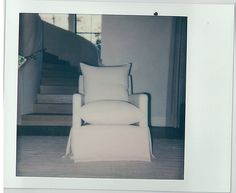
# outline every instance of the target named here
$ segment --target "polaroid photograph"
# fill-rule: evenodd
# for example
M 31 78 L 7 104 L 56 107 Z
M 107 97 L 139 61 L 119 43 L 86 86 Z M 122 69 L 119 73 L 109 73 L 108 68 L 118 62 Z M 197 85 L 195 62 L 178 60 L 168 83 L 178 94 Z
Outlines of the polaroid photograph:
M 120 15 L 100 15 L 21 13 L 19 19 L 19 55 L 18 88 L 17 161 L 17 176 L 58 177 L 70 177 L 144 179 L 184 179 L 184 151 L 186 63 L 187 17 L 175 17 Z
M 114 2 L 56 1 L 47 1 L 21 0 L 14 5 L 6 4 L 5 85 L 5 108 L 7 112 L 5 119 L 6 147 L 6 188 L 46 188 L 69 189 L 163 191 L 230 192 L 231 156 L 231 143 L 233 91 L 233 47 L 234 5 L 171 4 Z M 202 14 L 196 14 L 200 10 Z

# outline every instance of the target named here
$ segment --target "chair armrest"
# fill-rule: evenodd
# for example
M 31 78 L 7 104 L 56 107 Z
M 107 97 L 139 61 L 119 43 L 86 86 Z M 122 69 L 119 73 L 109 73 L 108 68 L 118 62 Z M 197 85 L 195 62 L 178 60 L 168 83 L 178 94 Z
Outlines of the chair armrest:
M 80 109 L 82 105 L 83 101 L 83 95 L 82 95 L 78 93 L 74 93 L 76 94 L 73 94 L 72 105 L 72 128 L 71 128 L 68 140 L 66 149 L 66 153 L 65 156 L 70 155 L 72 152 L 71 146 L 73 133 L 74 129 L 79 127 L 83 124 L 82 123 L 80 112 Z
M 145 119 L 141 121 L 140 122 L 140 126 L 148 126 L 148 98 L 147 94 L 143 94 L 144 93 L 140 94 L 135 94 L 129 95 L 129 102 L 137 107 L 141 110 L 142 110 L 145 115 Z
M 80 114 L 80 109 L 82 105 L 83 97 L 84 96 L 78 93 L 75 94 L 73 94 L 72 112 L 72 127 L 81 126 L 82 122 Z

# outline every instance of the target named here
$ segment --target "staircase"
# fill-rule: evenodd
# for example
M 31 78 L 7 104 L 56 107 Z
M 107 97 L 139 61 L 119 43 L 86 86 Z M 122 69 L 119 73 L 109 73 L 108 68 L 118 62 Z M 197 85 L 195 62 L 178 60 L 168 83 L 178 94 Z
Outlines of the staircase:
M 51 56 L 45 53 L 44 58 L 44 62 L 42 66 L 42 70 L 41 83 L 37 97 L 35 105 L 34 103 L 33 113 L 31 114 L 22 115 L 22 125 L 25 126 L 72 126 L 72 95 L 78 91 L 78 79 L 79 75 L 78 71 L 76 67 L 72 67 L 64 61 L 59 60 L 56 56 Z

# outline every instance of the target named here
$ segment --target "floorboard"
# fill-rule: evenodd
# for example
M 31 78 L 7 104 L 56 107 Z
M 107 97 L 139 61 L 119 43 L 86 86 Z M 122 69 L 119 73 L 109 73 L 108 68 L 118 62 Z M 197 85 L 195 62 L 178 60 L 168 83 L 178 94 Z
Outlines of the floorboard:
M 152 162 L 120 162 L 93 162 L 75 163 L 69 158 L 63 158 L 65 151 L 68 136 L 18 136 L 17 145 L 17 176 L 51 177 L 63 177 L 70 178 L 74 177 L 79 178 L 99 178 L 144 179 L 184 179 L 184 140 L 178 139 L 161 139 L 153 138 L 153 152 L 156 157 Z

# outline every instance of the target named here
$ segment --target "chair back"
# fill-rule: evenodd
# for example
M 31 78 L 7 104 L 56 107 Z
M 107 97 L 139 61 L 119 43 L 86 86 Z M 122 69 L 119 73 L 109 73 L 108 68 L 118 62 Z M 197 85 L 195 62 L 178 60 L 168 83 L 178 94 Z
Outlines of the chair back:
M 84 94 L 84 88 L 83 79 L 83 75 L 80 75 L 79 78 L 79 85 L 78 83 L 79 87 L 78 89 L 80 94 Z M 130 74 L 128 78 L 129 79 L 128 82 L 129 80 L 128 87 L 128 93 L 129 95 L 133 93 L 132 82 L 132 78 Z

